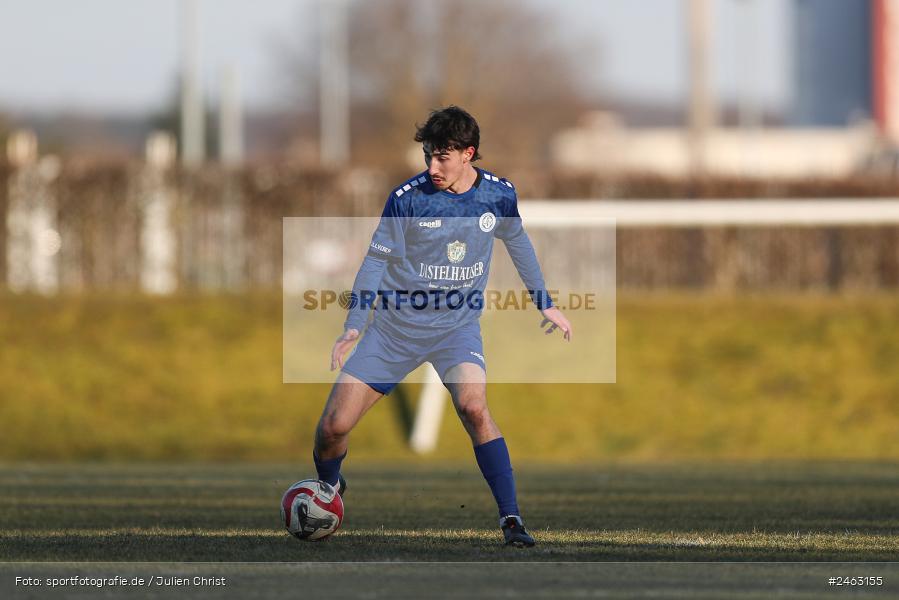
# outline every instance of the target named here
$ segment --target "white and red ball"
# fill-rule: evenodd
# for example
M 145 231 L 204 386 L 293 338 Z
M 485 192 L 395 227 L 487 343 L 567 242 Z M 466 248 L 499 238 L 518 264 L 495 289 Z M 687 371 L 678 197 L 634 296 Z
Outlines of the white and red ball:
M 342 523 L 344 511 L 342 499 L 334 487 L 323 481 L 312 479 L 305 479 L 294 484 L 285 492 L 281 502 L 281 519 L 287 530 L 297 538 L 311 541 L 323 539 L 335 532 Z

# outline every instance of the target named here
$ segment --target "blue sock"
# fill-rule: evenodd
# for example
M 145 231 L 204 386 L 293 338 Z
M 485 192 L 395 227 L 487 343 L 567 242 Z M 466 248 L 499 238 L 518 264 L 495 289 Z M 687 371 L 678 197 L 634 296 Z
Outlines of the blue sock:
M 342 455 L 336 458 L 323 460 L 318 457 L 313 450 L 313 457 L 319 480 L 324 481 L 333 486 L 338 483 L 338 477 L 340 470 L 341 464 L 346 456 L 346 451 Z
M 489 442 L 473 447 L 479 468 L 491 489 L 498 506 L 500 517 L 511 515 L 519 515 L 519 509 L 517 503 L 514 477 L 509 454 L 504 438 L 500 437 Z

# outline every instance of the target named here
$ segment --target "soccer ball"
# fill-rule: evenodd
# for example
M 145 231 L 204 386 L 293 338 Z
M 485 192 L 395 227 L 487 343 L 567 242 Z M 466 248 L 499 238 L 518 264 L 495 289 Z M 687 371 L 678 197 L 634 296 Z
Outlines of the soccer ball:
M 312 479 L 306 479 L 293 484 L 285 493 L 281 501 L 281 521 L 289 532 L 300 540 L 321 540 L 335 532 L 342 522 L 344 511 L 342 499 L 334 487 L 323 481 Z

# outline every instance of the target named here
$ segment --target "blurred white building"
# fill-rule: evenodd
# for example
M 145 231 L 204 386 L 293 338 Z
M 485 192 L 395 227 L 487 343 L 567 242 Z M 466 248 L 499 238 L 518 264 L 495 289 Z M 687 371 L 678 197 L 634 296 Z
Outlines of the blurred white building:
M 814 128 L 717 128 L 709 132 L 706 144 L 708 174 L 713 175 L 773 178 L 813 177 L 838 177 L 850 175 L 864 165 L 878 147 L 879 138 L 876 127 L 869 121 L 850 127 Z M 562 132 L 555 137 L 551 151 L 554 166 L 569 171 L 600 173 L 648 173 L 676 177 L 689 175 L 691 169 L 688 130 L 684 128 L 628 128 L 612 113 L 594 112 L 586 114 L 580 127 Z

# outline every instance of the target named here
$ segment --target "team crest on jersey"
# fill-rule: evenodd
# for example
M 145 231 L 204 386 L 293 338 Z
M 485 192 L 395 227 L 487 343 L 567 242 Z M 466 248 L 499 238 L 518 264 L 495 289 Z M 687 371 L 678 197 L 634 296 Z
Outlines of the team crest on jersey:
M 479 221 L 479 225 L 480 229 L 484 232 L 489 232 L 493 230 L 496 224 L 496 219 L 495 215 L 491 212 L 486 212 L 480 216 Z
M 447 256 L 451 263 L 456 263 L 460 262 L 464 259 L 466 252 L 466 243 L 457 240 L 447 245 Z

